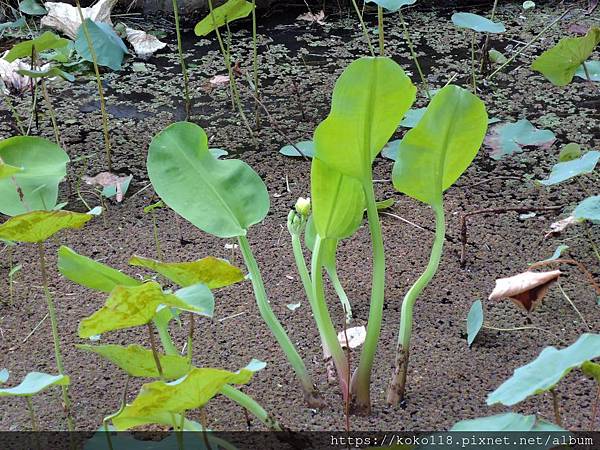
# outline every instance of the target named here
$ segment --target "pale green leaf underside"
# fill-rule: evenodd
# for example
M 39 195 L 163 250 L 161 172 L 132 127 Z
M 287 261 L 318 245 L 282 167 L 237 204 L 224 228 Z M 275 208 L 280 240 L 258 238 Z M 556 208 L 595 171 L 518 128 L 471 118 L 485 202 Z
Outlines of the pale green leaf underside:
M 488 395 L 487 404 L 491 405 L 499 403 L 508 406 L 514 405 L 531 396 L 550 390 L 566 375 L 574 368 L 581 366 L 586 361 L 591 360 L 600 356 L 600 335 L 587 333 L 580 336 L 578 340 L 568 347 L 561 350 L 551 347 L 546 347 L 535 360 L 515 370 L 514 374 L 492 393 Z
M 14 387 L 0 389 L 0 397 L 7 396 L 32 396 L 53 385 L 68 385 L 70 381 L 69 377 L 65 375 L 53 375 L 37 372 L 29 372 L 24 378 L 20 384 Z
M 600 222 L 600 194 L 595 196 L 591 196 L 582 201 L 575 209 L 573 215 L 576 219 L 581 220 L 586 220 L 594 222 Z
M 456 27 L 470 29 L 477 32 L 501 33 L 506 31 L 505 25 L 500 22 L 495 22 L 490 20 L 485 17 L 471 13 L 455 13 L 452 17 L 452 21 Z
M 561 162 L 553 166 L 552 170 L 548 179 L 539 181 L 546 186 L 557 184 L 579 175 L 593 172 L 600 158 L 600 151 L 590 151 L 579 158 L 565 162 Z
M 484 320 L 483 317 L 483 309 L 481 300 L 476 300 L 471 307 L 467 317 L 467 322 L 468 344 L 470 347 L 480 330 L 483 325 Z
M 536 415 L 526 415 L 510 412 L 507 413 L 467 420 L 459 421 L 451 428 L 450 432 L 522 432 L 561 431 L 565 430 L 556 425 L 540 419 L 536 419 Z M 554 447 L 553 443 L 547 447 Z M 545 447 L 535 447 L 539 449 Z

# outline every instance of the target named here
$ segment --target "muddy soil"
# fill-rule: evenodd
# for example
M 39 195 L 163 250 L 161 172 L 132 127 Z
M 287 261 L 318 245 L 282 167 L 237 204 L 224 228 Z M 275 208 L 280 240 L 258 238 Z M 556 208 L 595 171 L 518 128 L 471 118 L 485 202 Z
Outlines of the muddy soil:
M 588 26 L 599 21 L 599 13 L 583 15 L 584 2 L 577 3 L 571 14 L 492 82 L 479 88 L 491 116 L 507 122 L 526 117 L 540 128 L 552 129 L 558 139 L 550 149 L 527 148 L 498 162 L 490 158 L 490 149 L 485 147 L 463 177 L 445 195 L 449 233 L 440 270 L 416 305 L 407 401 L 403 408 L 386 407 L 383 396 L 392 365 L 402 297 L 428 262 L 434 216 L 428 207 L 395 192 L 389 181 L 393 162 L 379 157 L 374 164 L 378 199 L 393 198 L 396 202 L 390 212 L 413 224 L 382 214 L 387 260 L 385 317 L 372 380 L 373 415 L 350 418 L 353 430 L 445 430 L 458 420 L 504 412 L 505 408 L 485 406 L 486 395 L 548 345 L 566 346 L 588 329 L 556 287 L 551 289 L 542 306 L 528 316 L 509 301 L 486 301 L 496 279 L 527 269 L 527 264 L 550 256 L 559 244 L 569 245 L 568 255 L 584 263 L 598 278 L 600 271 L 588 237 L 599 243 L 598 228 L 574 227 L 557 237 L 543 238 L 551 223 L 561 218 L 598 187 L 598 174 L 547 189 L 531 181 L 546 178 L 562 144 L 577 142 L 587 149 L 600 148 L 598 86 L 577 79 L 565 88 L 557 88 L 527 67 L 534 56 L 553 44 L 573 23 Z M 345 428 L 339 388 L 328 384 L 316 330 L 294 264 L 285 220 L 297 197 L 309 195 L 309 161 L 281 156 L 278 151 L 288 141 L 306 140 L 327 113 L 335 77 L 356 57 L 368 52 L 353 12 L 329 10 L 325 25 L 294 21 L 299 11 L 275 12 L 259 21 L 262 98 L 276 127 L 263 116 L 256 147 L 233 108 L 226 87 L 208 88 L 212 76 L 226 73 L 213 37 L 198 40 L 188 29 L 185 35 L 185 52 L 189 66 L 194 107 L 192 121 L 205 128 L 212 147 L 223 148 L 247 161 L 265 181 L 271 197 L 271 211 L 263 223 L 253 227 L 248 235 L 263 273 L 273 309 L 298 347 L 329 406 L 321 411 L 306 409 L 291 370 L 257 310 L 249 281 L 217 291 L 215 318 L 198 320 L 194 364 L 236 370 L 255 357 L 269 364 L 244 390 L 293 430 L 328 430 Z M 78 322 L 104 304 L 105 296 L 75 285 L 56 273 L 56 251 L 60 243 L 138 277 L 149 274 L 126 264 L 132 254 L 156 257 L 150 216 L 142 209 L 156 200 L 144 168 L 149 141 L 160 129 L 184 117 L 174 32 L 168 20 L 132 17 L 129 23 L 166 30 L 169 48 L 145 62 L 130 58 L 121 73 L 104 73 L 116 172 L 135 177 L 123 203 L 108 202 L 108 211 L 78 232 L 64 232 L 46 246 L 52 275 L 51 288 L 57 304 L 66 370 L 72 377 L 73 410 L 78 429 L 96 430 L 104 416 L 117 410 L 126 378 L 108 362 L 75 349 Z M 9 368 L 13 381 L 32 371 L 54 372 L 50 326 L 46 314 L 35 250 L 30 244 L 14 248 L 13 261 L 24 265 L 17 278 L 14 304 L 0 306 L 0 366 Z M 71 210 L 86 210 L 76 194 L 78 178 L 105 170 L 98 103 L 93 78 L 80 76 L 75 84 L 55 82 L 51 89 L 64 145 L 72 160 L 61 194 Z M 440 88 L 449 80 L 465 85 L 469 83 L 470 34 L 455 30 L 450 21 L 451 10 L 412 10 L 405 15 L 431 88 Z M 241 266 L 242 258 L 232 241 L 213 238 L 166 210 L 157 211 L 161 248 L 167 260 L 187 261 L 214 254 Z M 340 244 L 339 272 L 354 308 L 355 325 L 367 324 L 371 264 L 368 229 L 364 224 L 353 238 Z M 563 12 L 546 6 L 523 18 L 518 5 L 502 7 L 497 16 L 507 25 L 508 33 L 492 39 L 492 47 L 508 52 Z M 592 382 L 575 370 L 558 387 L 566 428 L 587 429 L 595 389 Z M 560 283 L 595 332 L 600 331 L 600 316 L 594 292 L 581 274 L 567 267 Z M 539 212 L 533 218 L 513 213 L 472 217 L 469 225 L 466 267 L 460 268 L 460 214 L 477 209 L 522 206 L 548 207 L 562 205 L 564 210 Z M 209 427 L 218 430 L 246 430 L 242 409 L 219 396 L 206 407 Z M 506 332 L 484 329 L 470 349 L 466 342 L 466 315 L 475 299 L 482 299 L 488 325 L 503 328 L 531 325 L 544 329 Z M 396 15 L 386 16 L 386 50 L 419 82 Z M 52 390 L 33 399 L 43 429 L 64 429 L 59 390 Z M 1 430 L 23 430 L 29 428 L 29 417 L 22 400 L 1 399 Z M 232 57 L 244 73 L 251 70 L 249 25 L 242 23 L 233 28 Z M 543 394 L 517 405 L 513 410 L 553 418 L 551 399 Z M 148 342 L 144 329 L 107 333 L 100 342 L 122 344 Z M 47 112 L 42 105 L 31 133 L 53 138 Z M 248 116 L 252 118 L 254 105 L 244 74 L 239 81 Z M 0 290 L 7 299 L 8 251 L 2 252 Z M 3 108 L 0 137 L 15 135 L 10 114 Z M 343 312 L 331 290 L 331 312 L 337 327 L 342 328 Z M 82 185 L 82 196 L 91 207 L 100 204 L 89 186 Z M 31 99 L 27 95 L 16 105 L 25 118 Z M 186 328 L 172 327 L 180 345 L 184 344 Z M 142 381 L 131 382 L 127 398 L 132 401 Z M 368 24 L 375 41 L 374 16 L 369 10 Z M 416 106 L 424 106 L 427 100 L 421 95 Z M 294 312 L 285 305 L 302 303 Z M 255 420 L 251 429 L 263 429 Z

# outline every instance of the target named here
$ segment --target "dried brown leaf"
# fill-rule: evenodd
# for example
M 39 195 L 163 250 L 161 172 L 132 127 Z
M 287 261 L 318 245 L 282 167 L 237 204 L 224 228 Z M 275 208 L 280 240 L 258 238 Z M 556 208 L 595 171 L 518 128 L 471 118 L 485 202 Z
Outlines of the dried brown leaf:
M 66 3 L 60 2 L 47 2 L 43 4 L 49 13 L 41 19 L 41 25 L 47 27 L 55 29 L 63 33 L 72 39 L 76 38 L 77 32 L 81 24 L 80 16 L 76 7 Z M 106 23 L 112 26 L 110 15 L 112 9 L 118 0 L 100 0 L 97 4 L 92 7 L 81 8 L 84 19 L 88 18 L 96 22 L 101 22 Z
M 557 270 L 546 272 L 536 272 L 528 271 L 506 278 L 497 279 L 495 287 L 493 291 L 489 296 L 489 300 L 499 300 L 505 298 L 509 298 L 518 305 L 522 307 L 529 312 L 533 311 L 542 301 L 552 283 L 558 279 L 562 272 Z

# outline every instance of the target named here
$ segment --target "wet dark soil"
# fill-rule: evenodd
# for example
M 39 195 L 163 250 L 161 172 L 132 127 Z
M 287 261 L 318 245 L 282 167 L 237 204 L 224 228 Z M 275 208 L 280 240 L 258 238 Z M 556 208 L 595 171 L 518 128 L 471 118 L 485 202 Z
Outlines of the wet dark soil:
M 402 297 L 427 264 L 433 234 L 390 216 L 382 216 L 387 259 L 385 317 L 372 380 L 373 415 L 350 418 L 353 430 L 442 430 L 463 419 L 503 412 L 505 408 L 485 406 L 486 395 L 548 345 L 565 346 L 587 329 L 557 288 L 551 289 L 542 306 L 529 316 L 507 301 L 486 301 L 496 279 L 527 269 L 527 264 L 550 256 L 559 244 L 569 245 L 569 256 L 583 262 L 598 278 L 600 271 L 588 237 L 599 243 L 598 228 L 574 227 L 557 237 L 543 238 L 551 223 L 561 218 L 598 187 L 598 174 L 546 189 L 531 181 L 546 177 L 562 145 L 574 141 L 589 149 L 600 147 L 598 87 L 576 78 L 567 88 L 555 87 L 527 67 L 533 56 L 551 45 L 572 23 L 597 24 L 599 16 L 584 16 L 580 1 L 562 23 L 494 80 L 480 87 L 491 116 L 510 122 L 524 117 L 558 135 L 551 149 L 530 148 L 495 162 L 485 147 L 463 177 L 445 195 L 449 233 L 440 270 L 416 304 L 407 403 L 402 409 L 385 407 L 384 393 L 392 365 Z M 344 417 L 339 388 L 328 384 L 317 333 L 294 264 L 285 220 L 297 197 L 309 195 L 309 161 L 281 156 L 277 151 L 288 142 L 307 139 L 327 113 L 333 82 L 352 59 L 367 52 L 357 21 L 350 11 L 331 11 L 324 26 L 295 21 L 296 11 L 267 16 L 259 28 L 263 101 L 277 126 L 264 119 L 255 147 L 223 87 L 207 90 L 208 79 L 225 71 L 213 38 L 198 39 L 186 31 L 185 47 L 194 104 L 192 120 L 206 129 L 212 147 L 224 148 L 248 162 L 266 182 L 271 196 L 271 211 L 263 223 L 252 228 L 248 236 L 263 272 L 272 307 L 297 345 L 329 406 L 321 411 L 307 409 L 291 370 L 258 313 L 249 281 L 217 291 L 215 318 L 199 320 L 195 349 L 195 364 L 237 370 L 254 357 L 269 363 L 244 390 L 289 428 L 296 430 L 344 429 Z M 78 232 L 65 232 L 48 244 L 52 291 L 56 299 L 67 373 L 72 377 L 73 412 L 79 429 L 96 430 L 104 416 L 117 410 L 126 378 L 105 360 L 76 350 L 78 322 L 100 307 L 106 298 L 61 278 L 56 271 L 56 251 L 59 243 L 139 277 L 143 272 L 126 264 L 132 254 L 156 257 L 150 216 L 142 209 L 156 200 L 145 173 L 145 160 L 150 139 L 163 127 L 184 117 L 173 29 L 166 19 L 147 21 L 135 17 L 127 19 L 139 26 L 166 29 L 169 49 L 138 66 L 130 59 L 121 73 L 104 73 L 116 172 L 135 176 L 124 203 L 108 202 L 108 211 Z M 0 305 L 0 367 L 8 367 L 14 381 L 31 371 L 55 372 L 48 319 L 31 334 L 46 314 L 35 249 L 26 244 L 14 249 L 13 260 L 24 265 L 16 280 L 14 305 Z M 105 170 L 97 96 L 93 78 L 80 76 L 74 86 L 56 81 L 51 88 L 65 149 L 73 159 L 61 196 L 72 210 L 86 210 L 74 193 L 79 176 Z M 452 77 L 455 83 L 468 85 L 470 38 L 451 26 L 449 9 L 438 12 L 413 10 L 405 14 L 431 86 L 439 89 Z M 156 211 L 162 250 L 167 260 L 187 261 L 212 254 L 242 265 L 241 254 L 226 241 L 204 234 L 168 210 Z M 353 306 L 356 326 L 367 322 L 371 264 L 368 228 L 363 224 L 356 236 L 340 245 L 339 272 Z M 578 371 L 572 372 L 558 387 L 566 428 L 587 429 L 595 386 Z M 509 31 L 491 44 L 502 51 L 528 39 L 563 10 L 544 7 L 522 19 L 518 4 L 498 11 Z M 379 157 L 375 163 L 376 196 L 397 200 L 390 212 L 430 230 L 434 218 L 429 208 L 395 192 L 389 181 L 392 163 Z M 600 331 L 600 316 L 594 292 L 581 274 L 566 267 L 560 283 L 586 319 L 591 331 Z M 564 210 L 540 212 L 530 219 L 515 213 L 471 217 L 466 266 L 460 267 L 459 217 L 462 213 L 481 208 L 564 205 Z M 207 407 L 208 424 L 215 430 L 246 430 L 244 412 L 226 399 L 218 396 Z M 503 332 L 484 329 L 470 349 L 466 342 L 466 315 L 474 300 L 483 299 L 487 323 L 503 329 L 531 324 L 546 330 Z M 386 50 L 418 81 L 396 14 L 386 17 Z M 51 390 L 34 399 L 42 428 L 65 429 L 58 390 Z M 22 400 L 1 399 L 1 430 L 21 430 L 29 428 L 29 417 Z M 245 72 L 251 69 L 248 23 L 233 28 L 233 58 Z M 553 419 L 551 399 L 543 394 L 517 405 L 514 410 Z M 143 329 L 105 334 L 102 343 L 147 343 Z M 0 290 L 7 299 L 8 251 L 2 252 Z M 44 107 L 40 108 L 40 130 L 33 126 L 33 133 L 53 137 Z M 330 291 L 332 315 L 338 329 L 342 328 L 343 312 Z M 244 76 L 239 80 L 248 115 L 252 117 L 253 105 Z M 1 137 L 14 135 L 9 114 L 2 109 Z M 173 331 L 182 346 L 186 330 L 174 324 Z M 133 399 L 142 381 L 131 382 L 127 399 Z M 18 108 L 25 117 L 30 97 L 19 100 Z M 82 193 L 91 207 L 100 204 L 96 196 Z M 285 305 L 300 302 L 302 306 L 291 312 Z M 426 105 L 423 95 L 416 106 Z

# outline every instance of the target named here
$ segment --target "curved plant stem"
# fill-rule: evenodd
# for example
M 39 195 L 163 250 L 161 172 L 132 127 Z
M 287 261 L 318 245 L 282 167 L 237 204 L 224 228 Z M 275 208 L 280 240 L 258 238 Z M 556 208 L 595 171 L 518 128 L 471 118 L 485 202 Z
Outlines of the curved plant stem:
M 47 304 L 49 316 L 51 321 L 51 327 L 54 345 L 54 350 L 57 369 L 60 375 L 64 375 L 64 369 L 60 345 L 60 340 L 55 305 L 48 286 L 48 278 L 45 257 L 44 242 L 37 242 L 38 253 L 43 289 Z M 71 412 L 71 402 L 68 391 L 68 386 L 62 385 L 62 391 L 63 405 L 67 420 L 67 425 L 70 432 L 74 431 L 75 427 Z
M 323 343 L 329 351 L 336 367 L 344 402 L 348 401 L 350 393 L 348 383 L 349 369 L 348 362 L 340 343 L 337 338 L 337 334 L 334 327 L 330 316 L 325 297 L 323 279 L 323 265 L 322 238 L 317 235 L 315 241 L 312 257 L 311 268 L 313 293 L 311 306 L 320 334 Z
M 555 418 L 555 423 L 561 427 L 562 427 L 562 420 L 560 412 L 560 408 L 559 399 L 558 395 L 555 389 L 550 389 L 550 391 L 552 395 L 553 403 L 553 407 Z
M 431 100 L 431 96 L 428 83 L 424 75 L 422 68 L 420 64 L 411 39 L 410 38 L 410 34 L 402 13 L 400 8 L 399 15 L 402 26 L 405 39 L 409 47 L 413 61 L 414 62 L 421 79 L 427 98 Z
M 189 79 L 182 48 L 182 43 L 180 27 L 179 12 L 178 4 L 177 0 L 172 0 L 172 5 L 174 14 L 174 18 L 176 30 L 178 51 L 179 58 L 184 84 L 185 109 L 186 113 L 186 121 L 189 121 L 191 114 L 191 102 L 189 90 Z
M 362 31 L 364 36 L 366 39 L 368 47 L 370 53 L 373 57 L 375 56 L 375 52 L 366 26 L 364 20 L 363 15 L 357 5 L 356 0 L 352 0 L 352 3 L 357 15 L 360 22 Z
M 129 382 L 131 378 L 129 374 L 126 379 L 125 384 L 122 395 L 120 407 L 118 411 L 103 418 L 103 426 L 106 438 L 107 438 L 108 450 L 113 450 L 112 440 L 110 434 L 109 421 L 113 418 L 121 414 L 125 408 L 126 404 Z
M 346 319 L 345 322 L 346 324 L 350 324 L 353 316 L 351 306 L 349 300 L 345 291 L 339 279 L 335 265 L 332 267 L 325 266 L 326 271 L 340 301 L 344 310 Z
M 38 427 L 36 418 L 35 414 L 35 410 L 30 396 L 26 396 L 25 398 L 28 410 L 30 415 L 30 420 L 33 433 L 38 431 Z
M 385 46 L 384 29 L 383 8 L 382 6 L 378 6 L 378 26 L 379 48 L 379 52 L 380 56 L 384 56 L 385 54 Z
M 305 399 L 310 406 L 316 406 L 320 407 L 323 405 L 316 389 L 312 382 L 304 363 L 283 327 L 270 307 L 259 267 L 253 254 L 246 236 L 238 236 L 238 243 L 251 278 L 254 292 L 260 314 L 273 334 L 288 359 L 301 383 L 304 393 Z
M 220 32 L 216 22 L 212 0 L 208 0 L 208 4 L 210 13 L 222 56 L 223 56 L 226 68 L 228 73 L 232 95 L 236 104 L 237 104 L 240 115 L 253 140 L 256 145 L 254 134 L 242 107 L 238 89 L 231 65 L 230 56 L 229 52 L 226 49 Z M 228 29 L 229 32 L 228 24 L 226 24 Z
M 277 420 L 272 416 L 257 402 L 251 397 L 230 385 L 225 385 L 220 389 L 220 393 L 247 410 L 252 414 L 271 431 L 283 431 L 283 429 Z
M 549 334 L 553 336 L 558 342 L 563 343 L 563 340 L 556 335 L 550 331 L 540 327 L 534 326 L 525 326 L 506 328 L 496 327 L 485 324 L 481 328 L 497 331 L 505 331 L 509 332 L 512 331 L 516 331 L 535 330 L 544 332 Z
M 445 237 L 445 215 L 441 198 L 436 204 L 432 205 L 435 215 L 436 232 L 428 264 L 426 269 L 409 290 L 403 300 L 401 310 L 401 317 L 396 356 L 395 367 L 387 392 L 387 402 L 391 405 L 395 405 L 404 400 L 410 349 L 410 344 L 412 332 L 413 318 L 413 309 L 417 299 L 421 293 L 429 283 L 437 271 L 441 259 Z
M 564 264 L 572 265 L 577 266 L 580 271 L 587 277 L 590 284 L 595 290 L 597 295 L 600 295 L 600 286 L 595 280 L 592 274 L 583 264 L 578 261 L 573 259 L 569 259 L 559 258 L 559 259 L 540 261 L 530 265 L 528 270 L 533 270 L 533 269 L 547 265 Z
M 358 366 L 352 377 L 352 394 L 354 398 L 355 411 L 360 414 L 369 414 L 371 409 L 370 398 L 370 382 L 372 367 L 379 338 L 382 320 L 384 301 L 385 275 L 385 258 L 382 233 L 372 181 L 368 179 L 363 186 L 367 209 L 367 214 L 372 246 L 373 264 L 371 295 L 366 337 Z
M 109 172 L 112 171 L 111 149 L 111 145 L 109 133 L 108 115 L 106 109 L 104 94 L 99 68 L 97 61 L 97 57 L 95 49 L 81 9 L 80 0 L 75 0 L 76 5 L 81 23 L 82 30 L 83 30 L 92 59 L 99 96 L 102 119 L 102 123 L 105 149 L 107 166 Z

